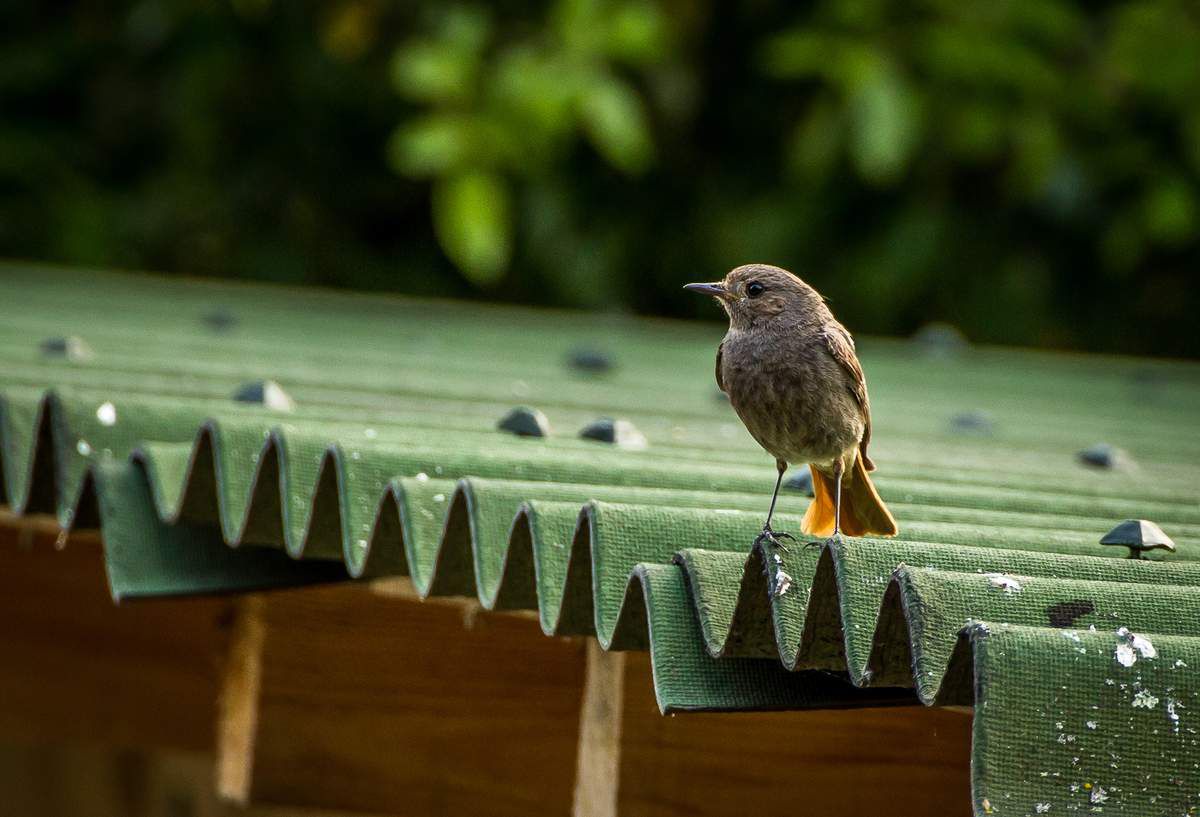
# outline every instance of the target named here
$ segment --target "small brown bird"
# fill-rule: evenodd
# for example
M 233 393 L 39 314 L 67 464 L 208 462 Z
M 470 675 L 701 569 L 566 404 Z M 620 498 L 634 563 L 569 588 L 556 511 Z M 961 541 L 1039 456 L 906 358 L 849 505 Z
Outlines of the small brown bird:
M 714 296 L 729 316 L 730 327 L 716 354 L 716 380 L 750 433 L 777 461 L 778 475 L 766 522 L 756 543 L 766 540 L 780 546 L 779 538 L 793 538 L 790 534 L 772 531 L 771 522 L 782 478 L 790 463 L 810 465 L 815 496 L 802 521 L 802 532 L 814 536 L 869 535 L 893 536 L 898 532 L 897 524 L 877 492 L 868 474 L 875 467 L 866 452 L 871 435 L 870 408 L 864 374 L 851 335 L 834 317 L 819 293 L 792 273 L 771 265 L 751 264 L 733 269 L 721 282 L 688 284 L 684 289 Z

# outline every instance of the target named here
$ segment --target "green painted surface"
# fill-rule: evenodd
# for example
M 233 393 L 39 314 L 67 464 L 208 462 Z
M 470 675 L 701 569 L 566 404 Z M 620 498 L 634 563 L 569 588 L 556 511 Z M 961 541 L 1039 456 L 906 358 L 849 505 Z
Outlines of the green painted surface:
M 409 574 L 423 595 L 476 595 L 487 608 L 535 608 L 546 633 L 594 633 L 608 649 L 649 649 L 663 710 L 788 708 L 926 703 L 976 704 L 975 809 L 1003 814 L 1086 812 L 1183 814 L 1200 803 L 1198 670 L 1200 666 L 1200 366 L 983 349 L 939 358 L 900 342 L 860 341 L 873 399 L 878 487 L 902 524 L 900 538 L 751 553 L 773 477 L 772 461 L 751 442 L 711 381 L 712 358 L 721 328 L 702 326 L 0 265 L 0 499 L 20 511 L 54 511 L 64 524 L 103 524 L 111 589 L 116 597 L 224 591 L 391 574 Z M 1097 540 L 1127 516 L 1153 519 L 1176 540 L 1178 553 L 1133 562 Z M 576 438 L 577 431 L 597 416 L 625 416 L 647 435 L 649 447 L 634 452 Z M 548 415 L 555 433 L 547 439 L 516 438 L 494 428 L 513 405 L 534 405 Z M 268 377 L 295 399 L 294 412 L 276 412 L 230 400 L 239 385 Z M 1102 472 L 1078 464 L 1074 452 L 1100 440 L 1128 450 L 1136 468 Z M 603 376 L 572 372 L 564 361 L 580 345 L 604 349 L 616 366 Z M 1128 667 L 1117 660 L 1121 626 L 1150 639 L 1159 652 Z M 75 362 L 41 352 L 44 338 L 81 336 L 93 354 Z M 991 417 L 990 431 L 957 432 L 950 418 L 977 409 Z M 781 526 L 795 528 L 808 499 L 791 493 L 781 501 Z M 201 318 L 219 308 L 238 318 L 232 330 L 215 333 Z
M 1200 766 L 1195 721 L 1200 705 L 1200 637 L 1151 636 L 1156 658 L 1140 658 L 1129 668 L 1113 660 L 1119 640 L 1112 632 L 1069 631 L 983 622 L 969 632 L 982 705 L 977 705 L 973 733 L 973 787 L 976 812 L 1000 815 L 1050 813 L 1149 815 L 1191 815 L 1200 811 Z

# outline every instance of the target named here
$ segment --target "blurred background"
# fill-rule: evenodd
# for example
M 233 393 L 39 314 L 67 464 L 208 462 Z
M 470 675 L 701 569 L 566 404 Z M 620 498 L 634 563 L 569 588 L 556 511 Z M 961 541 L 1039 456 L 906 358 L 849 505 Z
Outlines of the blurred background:
M 838 316 L 857 333 L 908 334 L 929 321 L 948 321 L 973 341 L 1181 356 L 1200 356 L 1200 285 L 1200 6 L 1183 0 L 1114 3 L 1077 0 L 843 0 L 724 3 L 701 0 L 550 0 L 546 2 L 143 0 L 131 3 L 30 3 L 8 8 L 0 43 L 0 255 L 67 263 L 717 319 L 715 306 L 679 292 L 682 282 L 714 279 L 739 262 L 770 261 L 793 269 L 828 295 Z

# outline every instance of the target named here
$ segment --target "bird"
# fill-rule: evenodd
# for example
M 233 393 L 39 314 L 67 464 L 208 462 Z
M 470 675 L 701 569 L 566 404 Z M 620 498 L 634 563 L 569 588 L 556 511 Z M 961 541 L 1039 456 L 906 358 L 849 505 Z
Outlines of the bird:
M 683 289 L 714 297 L 728 315 L 729 327 L 716 353 L 716 381 L 752 437 L 775 459 L 778 473 L 766 521 L 754 545 L 766 541 L 787 550 L 780 539 L 795 540 L 790 533 L 774 530 L 771 524 L 783 476 L 790 465 L 809 465 L 815 495 L 802 520 L 802 533 L 818 537 L 896 535 L 899 527 L 868 476 L 876 468 L 867 451 L 871 436 L 871 412 L 865 377 L 850 333 L 836 320 L 822 296 L 814 288 L 784 268 L 765 264 L 748 264 L 733 269 L 719 282 L 687 284 Z

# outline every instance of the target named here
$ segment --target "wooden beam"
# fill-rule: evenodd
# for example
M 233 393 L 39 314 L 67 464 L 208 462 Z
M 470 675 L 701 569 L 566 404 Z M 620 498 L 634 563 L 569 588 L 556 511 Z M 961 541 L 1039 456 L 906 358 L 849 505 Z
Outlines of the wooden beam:
M 627 654 L 620 755 L 619 812 L 622 817 L 661 817 L 784 813 L 798 817 L 856 817 L 887 812 L 913 817 L 970 814 L 969 762 L 971 721 L 958 713 L 920 707 L 770 713 L 682 714 L 675 717 L 660 717 L 653 697 L 651 671 L 646 653 Z
M 620 754 L 624 703 L 625 653 L 603 651 L 595 640 L 589 639 L 587 643 L 586 677 L 581 711 L 573 808 L 574 817 L 617 817 L 618 809 Z
M 657 712 L 647 654 L 607 654 L 587 640 L 585 680 L 582 643 L 544 638 L 527 620 L 478 612 L 473 603 L 420 603 L 400 582 L 383 591 L 359 585 L 307 589 L 263 596 L 257 725 L 237 768 L 252 771 L 245 799 L 253 811 L 271 807 L 371 813 L 567 813 L 599 817 L 719 815 L 774 811 L 835 817 L 878 813 L 881 801 L 915 817 L 969 812 L 970 721 L 958 713 L 921 707 L 780 713 L 691 714 L 664 718 Z
M 0 742 L 0 791 L 4 791 L 4 814 L 25 817 L 67 817 L 72 814 L 100 817 L 238 817 L 231 810 L 218 802 L 211 788 L 212 756 L 207 753 L 135 749 L 94 744 L 13 744 Z
M 258 814 L 553 813 L 608 817 L 736 814 L 785 808 L 790 814 L 838 817 L 877 813 L 881 803 L 908 815 L 968 813 L 970 720 L 955 712 L 918 708 L 660 717 L 654 702 L 647 655 L 602 652 L 594 642 L 545 638 L 527 616 L 484 614 L 472 600 L 420 602 L 405 579 L 248 596 L 236 603 L 213 599 L 141 601 L 115 607 L 107 595 L 99 537 L 84 532 L 62 540 L 52 520 L 0 516 L 0 569 L 7 591 L 0 595 L 0 641 L 7 651 L 0 667 L 0 739 L 41 747 L 26 759 L 48 780 L 96 778 L 96 790 L 124 795 L 105 775 L 129 776 L 146 755 L 219 751 L 216 778 L 222 795 L 251 807 L 230 814 Z M 52 743 L 92 745 L 99 754 L 50 747 Z
M 584 666 L 583 641 L 546 638 L 528 618 L 474 613 L 472 605 L 418 602 L 399 592 L 382 592 L 365 585 L 338 585 L 266 594 L 261 597 L 261 644 L 257 667 L 257 717 L 246 718 L 246 705 L 226 706 L 220 733 L 239 737 L 221 742 L 220 768 L 248 771 L 244 801 L 254 809 L 272 806 L 317 810 L 389 813 L 514 815 L 568 813 L 571 805 Z M 231 679 L 225 686 L 240 696 L 256 684 Z M 245 659 L 229 664 L 245 677 Z M 245 738 L 246 723 L 254 720 L 252 739 Z
M 252 806 L 245 809 L 239 809 L 230 813 L 227 817 L 395 817 L 395 814 L 372 813 L 357 811 L 346 811 L 323 809 L 299 808 L 291 806 Z
M 52 517 L 19 518 L 5 512 L 0 518 L 0 571 L 5 589 L 0 595 L 0 640 L 4 653 L 0 665 L 0 739 L 40 742 L 81 741 L 117 746 L 212 752 L 219 663 L 226 642 L 227 601 L 211 599 L 141 601 L 115 606 L 107 590 L 101 541 L 94 531 L 61 537 Z

